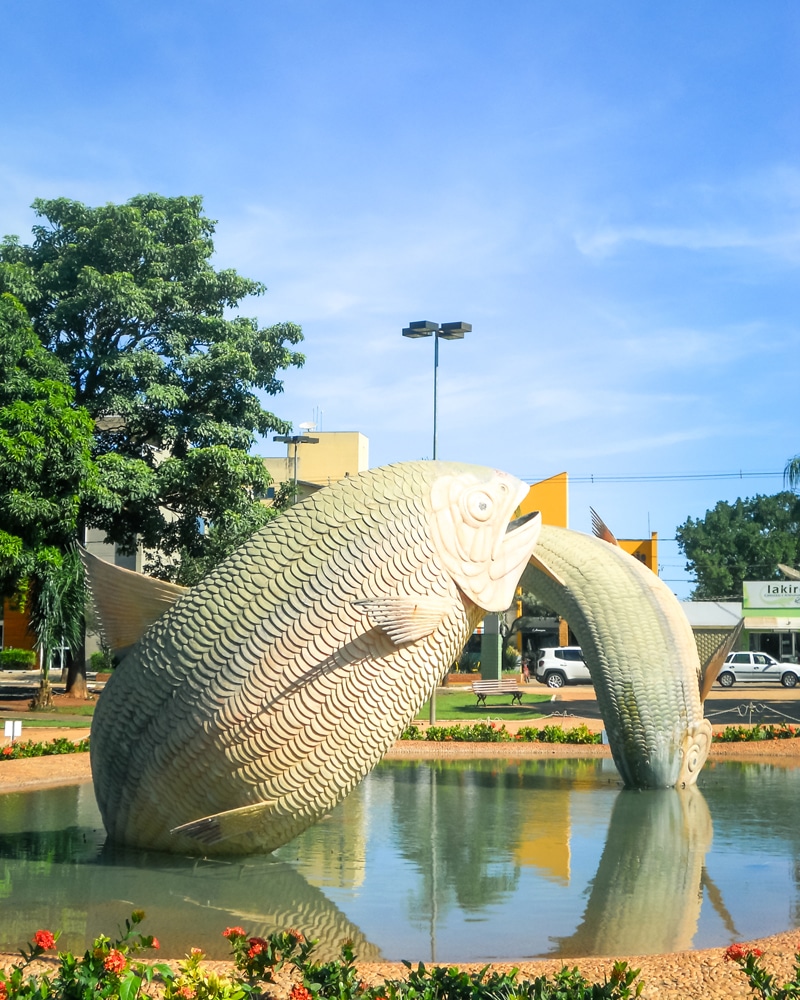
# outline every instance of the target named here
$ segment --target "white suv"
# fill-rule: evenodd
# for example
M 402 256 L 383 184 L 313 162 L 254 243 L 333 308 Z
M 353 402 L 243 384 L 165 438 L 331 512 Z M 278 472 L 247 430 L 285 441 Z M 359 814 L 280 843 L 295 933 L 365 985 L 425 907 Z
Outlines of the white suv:
M 535 671 L 536 680 L 552 688 L 559 688 L 569 683 L 591 683 L 591 677 L 584 661 L 580 647 L 574 646 L 547 648 L 540 650 Z
M 736 682 L 780 682 L 784 687 L 794 688 L 800 679 L 800 668 L 795 664 L 779 662 L 769 655 L 761 652 L 739 652 L 729 653 L 716 681 L 723 687 L 730 687 Z

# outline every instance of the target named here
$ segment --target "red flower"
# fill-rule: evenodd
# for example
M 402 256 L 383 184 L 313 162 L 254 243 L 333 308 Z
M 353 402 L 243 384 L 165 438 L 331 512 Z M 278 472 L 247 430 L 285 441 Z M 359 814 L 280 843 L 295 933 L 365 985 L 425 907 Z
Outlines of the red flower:
M 306 988 L 299 984 L 294 984 L 291 989 L 289 996 L 291 1000 L 311 1000 L 312 996 L 311 992 Z
M 237 926 L 235 927 L 227 927 L 223 933 L 224 937 L 229 939 L 232 937 L 245 937 L 245 930 L 241 927 Z
M 160 943 L 158 939 L 159 938 L 153 937 L 152 940 L 151 947 L 157 950 L 161 949 L 160 948 Z
M 295 928 L 291 928 L 286 932 L 298 943 L 304 943 L 306 940 L 305 936 L 299 931 Z
M 249 939 L 249 943 L 250 947 L 247 954 L 249 958 L 253 958 L 262 952 L 268 943 L 262 938 L 255 937 Z
M 106 970 L 118 975 L 124 971 L 126 964 L 125 956 L 121 952 L 116 949 L 111 949 L 105 958 L 103 963 Z
M 14 750 L 13 746 L 7 746 L 3 748 L 2 752 L 4 756 L 9 756 L 13 754 Z
M 55 945 L 55 940 L 53 935 L 50 931 L 44 930 L 38 930 L 34 936 L 34 943 L 40 948 L 44 950 L 54 949 Z
M 0 981 L 0 1000 L 7 1000 L 7 988 L 5 982 Z
M 729 946 L 725 953 L 725 961 L 733 961 L 740 962 L 744 961 L 749 957 L 759 957 L 763 954 L 762 950 L 757 948 L 749 949 L 740 943 L 736 943 Z

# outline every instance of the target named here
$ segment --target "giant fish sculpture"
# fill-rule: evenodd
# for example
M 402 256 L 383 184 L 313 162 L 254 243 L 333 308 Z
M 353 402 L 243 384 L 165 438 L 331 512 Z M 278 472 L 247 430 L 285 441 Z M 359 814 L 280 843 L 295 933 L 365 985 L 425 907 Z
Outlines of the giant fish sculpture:
M 412 462 L 370 470 L 321 490 L 274 519 L 154 621 L 114 672 L 98 702 L 91 729 L 91 762 L 97 801 L 111 841 L 176 852 L 230 854 L 269 851 L 287 842 L 328 812 L 375 766 L 441 679 L 486 611 L 507 610 L 536 541 L 541 522 L 537 513 L 512 520 L 529 486 L 506 474 L 481 467 L 438 462 Z M 92 584 L 101 619 L 112 620 L 120 602 L 110 581 Z M 176 597 L 168 588 L 157 597 L 163 608 Z
M 626 787 L 644 789 L 694 785 L 709 751 L 712 736 L 710 723 L 704 718 L 700 686 L 700 662 L 693 632 L 673 592 L 648 568 L 622 549 L 595 514 L 597 537 L 547 525 L 542 527 L 532 563 L 527 567 L 521 583 L 566 619 L 579 642 L 593 681 L 614 761 Z

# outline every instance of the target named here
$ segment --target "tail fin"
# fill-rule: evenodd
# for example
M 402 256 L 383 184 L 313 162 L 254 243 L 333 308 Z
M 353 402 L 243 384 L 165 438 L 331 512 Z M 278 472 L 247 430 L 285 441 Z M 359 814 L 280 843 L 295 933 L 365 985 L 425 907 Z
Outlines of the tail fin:
M 153 622 L 157 620 L 187 589 L 183 587 L 118 567 L 99 558 L 80 545 L 79 551 L 86 575 L 88 588 L 96 611 L 103 641 L 113 651 L 118 653 L 132 646 Z

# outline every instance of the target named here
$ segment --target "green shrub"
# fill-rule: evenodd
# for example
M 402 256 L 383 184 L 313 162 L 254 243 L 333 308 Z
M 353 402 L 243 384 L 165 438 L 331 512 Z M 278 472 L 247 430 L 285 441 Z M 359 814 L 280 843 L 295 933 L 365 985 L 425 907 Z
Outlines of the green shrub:
M 575 969 L 563 968 L 553 976 L 519 981 L 517 968 L 507 973 L 490 971 L 488 964 L 476 973 L 449 967 L 404 964 L 409 971 L 407 979 L 391 979 L 371 988 L 360 977 L 351 941 L 342 943 L 339 959 L 318 964 L 308 957 L 316 944 L 295 930 L 270 934 L 268 938 L 250 937 L 242 927 L 228 927 L 223 933 L 233 949 L 233 970 L 225 976 L 201 964 L 205 955 L 194 947 L 175 973 L 168 964 L 144 962 L 134 957 L 144 950 L 160 948 L 157 938 L 133 932 L 144 917 L 144 911 L 134 911 L 123 934 L 114 941 L 101 934 L 81 958 L 61 951 L 52 972 L 30 973 L 30 964 L 55 949 L 59 934 L 39 929 L 27 949 L 19 949 L 23 960 L 0 974 L 0 996 L 8 1000 L 133 1000 L 154 995 L 156 985 L 165 1000 L 259 1000 L 272 994 L 264 989 L 287 962 L 293 966 L 303 981 L 292 986 L 289 1000 L 495 1000 L 628 1000 L 641 994 L 643 984 L 637 981 L 640 972 L 629 968 L 625 962 L 615 962 L 605 982 L 592 984 Z
M 0 750 L 0 760 L 9 760 L 75 753 L 80 752 L 89 752 L 89 738 L 74 742 L 66 738 L 58 738 L 47 743 L 28 741 L 21 742 L 17 741 L 7 745 Z
M 723 731 L 713 733 L 713 740 L 717 742 L 755 742 L 769 740 L 800 738 L 800 727 L 784 723 L 776 726 L 771 724 L 766 725 L 758 724 L 751 727 L 747 726 L 727 726 Z
M 458 668 L 460 672 L 467 673 L 477 672 L 480 666 L 481 653 L 477 652 L 463 651 L 458 660 Z
M 106 647 L 92 654 L 89 661 L 91 670 L 97 673 L 110 673 L 116 667 L 117 659 L 113 655 L 110 649 Z
M 602 742 L 601 735 L 591 732 L 585 724 L 566 730 L 559 726 L 546 726 L 541 729 L 529 726 L 520 727 L 516 735 L 512 734 L 501 724 L 486 722 L 481 722 L 470 725 L 430 726 L 426 729 L 417 725 L 408 726 L 401 735 L 400 740 L 418 740 L 436 742 L 531 742 L 558 743 L 574 745 L 598 744 Z
M 762 951 L 757 948 L 750 949 L 738 942 L 728 948 L 725 953 L 725 961 L 733 961 L 741 968 L 747 979 L 753 995 L 764 1000 L 796 1000 L 800 995 L 800 944 L 795 950 L 794 976 L 781 987 L 775 975 L 768 972 L 761 961 Z
M 34 650 L 25 650 L 12 647 L 8 647 L 0 651 L 0 669 L 9 670 L 24 670 L 35 669 L 36 665 L 37 655 Z

